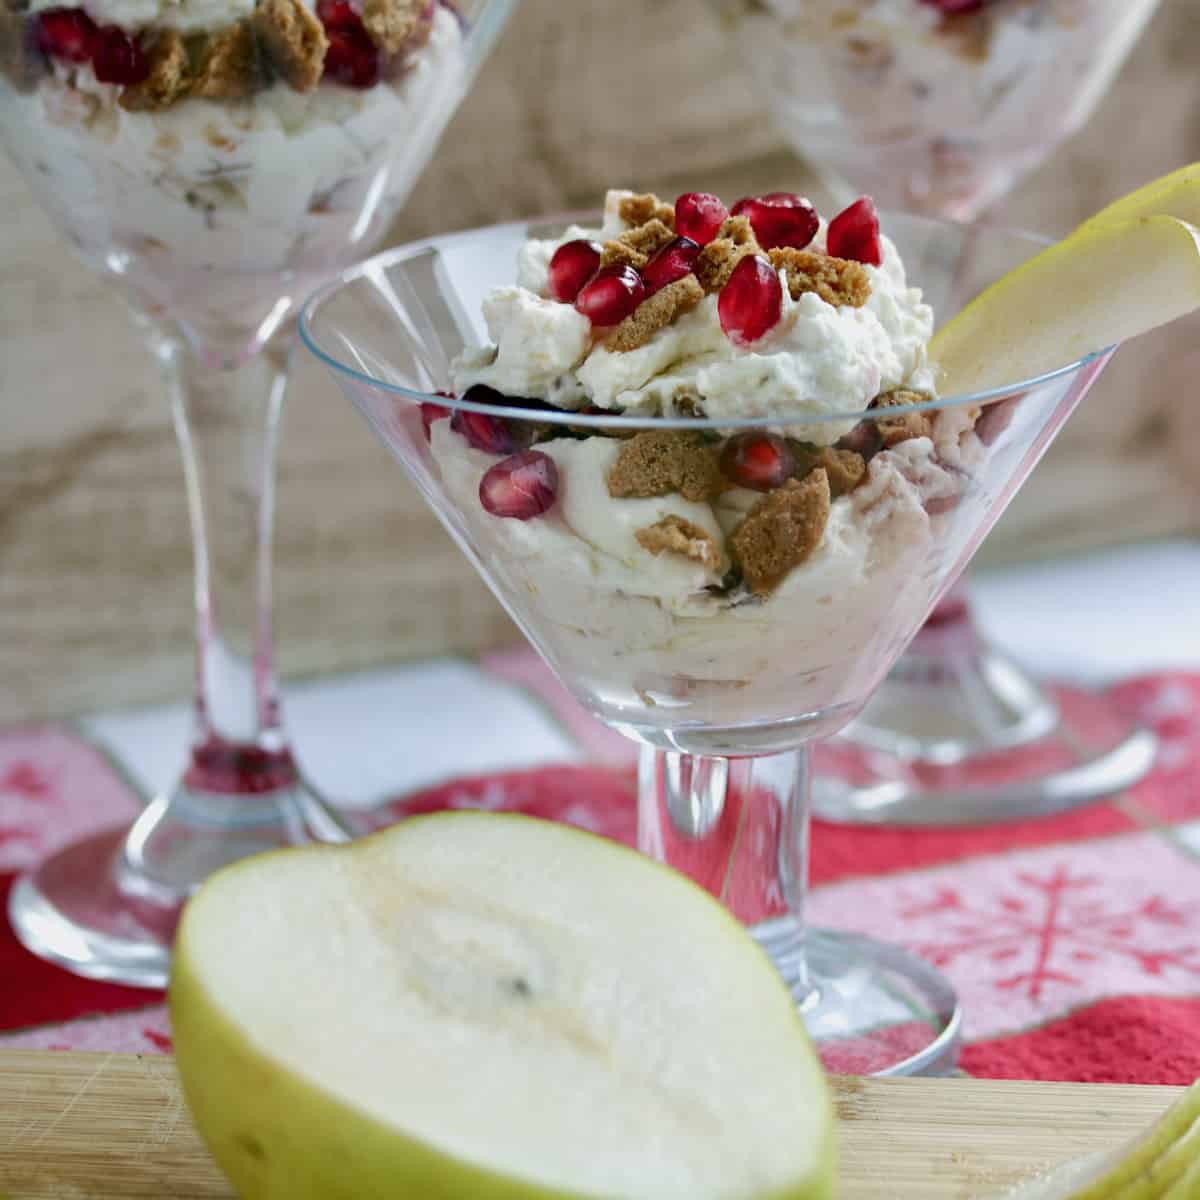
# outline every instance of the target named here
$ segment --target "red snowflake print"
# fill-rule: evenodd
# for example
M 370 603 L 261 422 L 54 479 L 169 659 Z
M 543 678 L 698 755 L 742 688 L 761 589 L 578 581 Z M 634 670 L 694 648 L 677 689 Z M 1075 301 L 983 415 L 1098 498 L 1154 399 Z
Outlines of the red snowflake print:
M 1185 930 L 1189 925 L 1188 911 L 1155 894 L 1130 907 L 1112 906 L 1112 890 L 1104 877 L 1054 865 L 1041 874 L 1031 870 L 1014 873 L 1015 888 L 990 897 L 977 907 L 957 889 L 940 885 L 932 897 L 906 908 L 902 916 L 915 920 L 936 913 L 946 918 L 937 940 L 912 947 L 938 967 L 950 966 L 962 957 L 983 955 L 996 965 L 1012 963 L 1012 970 L 993 978 L 995 988 L 1020 995 L 1037 1005 L 1051 984 L 1082 985 L 1081 965 L 1116 960 L 1135 965 L 1146 976 L 1161 977 L 1174 973 L 1200 977 L 1200 950 L 1193 942 L 1168 948 L 1147 948 L 1141 943 L 1148 928 Z
M 17 760 L 0 773 L 0 845 L 17 841 L 32 842 L 36 835 L 26 822 L 33 806 L 50 798 L 53 792 L 52 782 L 49 776 L 33 762 L 26 760 Z

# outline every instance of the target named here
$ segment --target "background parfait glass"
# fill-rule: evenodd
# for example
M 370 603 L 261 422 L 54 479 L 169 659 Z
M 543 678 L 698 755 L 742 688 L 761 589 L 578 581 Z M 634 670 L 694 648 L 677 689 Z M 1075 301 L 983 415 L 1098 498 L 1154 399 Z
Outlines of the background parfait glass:
M 640 744 L 638 834 L 640 850 L 677 867 L 725 902 L 766 949 L 789 985 L 829 1069 L 865 1074 L 946 1071 L 955 1057 L 961 1015 L 953 990 L 937 971 L 900 947 L 805 925 L 812 747 L 838 733 L 858 713 L 1107 362 L 1107 353 L 980 395 L 948 398 L 933 407 L 933 437 L 907 453 L 927 456 L 908 478 L 897 454 L 873 459 L 868 481 L 832 502 L 828 520 L 839 522 L 838 542 L 863 548 L 848 566 L 797 567 L 768 598 L 754 594 L 744 558 L 741 581 L 710 561 L 720 586 L 702 586 L 687 575 L 680 596 L 661 604 L 659 569 L 632 532 L 678 496 L 647 500 L 611 498 L 604 481 L 627 436 L 648 430 L 691 429 L 713 445 L 739 433 L 787 430 L 828 444 L 860 424 L 862 412 L 730 421 L 575 414 L 520 399 L 491 404 L 447 398 L 453 356 L 487 342 L 479 310 L 486 292 L 511 279 L 512 265 L 525 239 L 561 236 L 562 227 L 513 224 L 439 238 L 379 255 L 319 291 L 301 312 L 300 334 L 402 466 L 492 590 L 573 696 L 598 718 Z M 883 220 L 910 273 L 945 320 L 982 287 L 1039 249 L 1036 238 L 893 214 Z M 687 510 L 723 554 L 734 544 L 747 497 L 737 488 Z M 644 506 L 621 509 L 604 521 L 604 505 Z
M 406 198 L 518 0 L 432 0 L 407 7 L 408 25 L 386 49 L 367 36 L 357 5 L 323 1 L 313 15 L 296 0 L 264 0 L 223 30 L 124 29 L 95 23 L 82 9 L 19 10 L 1 30 L 4 73 L 0 77 L 0 136 L 44 208 L 90 267 L 112 280 L 161 368 L 181 452 L 194 552 L 197 653 L 194 731 L 189 760 L 175 789 L 154 799 L 133 824 L 66 847 L 19 879 L 10 896 L 11 925 L 27 948 L 82 975 L 143 986 L 163 986 L 181 903 L 213 870 L 250 853 L 309 840 L 345 840 L 343 820 L 301 779 L 282 720 L 271 637 L 271 543 L 275 455 L 298 304 L 317 283 L 373 247 Z M 299 87 L 298 64 L 272 40 L 287 23 L 305 32 L 313 75 Z
M 776 128 L 821 176 L 833 194 L 848 201 L 864 191 L 891 208 L 966 221 L 976 219 L 1090 118 L 1158 5 L 1153 0 L 713 0 L 719 18 L 734 40 Z M 1060 811 L 1119 792 L 1137 782 L 1154 763 L 1155 739 L 1101 695 L 1078 692 L 1062 705 L 1011 659 L 986 642 L 974 624 L 966 588 L 961 584 L 949 593 L 863 713 L 819 758 L 815 810 L 828 819 L 863 823 L 970 824 Z

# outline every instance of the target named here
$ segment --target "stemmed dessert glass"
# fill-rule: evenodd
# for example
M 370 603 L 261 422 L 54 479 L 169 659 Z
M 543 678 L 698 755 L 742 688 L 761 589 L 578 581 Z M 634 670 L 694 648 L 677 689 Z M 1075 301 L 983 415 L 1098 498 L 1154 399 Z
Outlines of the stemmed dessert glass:
M 378 255 L 320 290 L 301 310 L 300 334 L 402 466 L 493 591 L 573 696 L 602 721 L 641 744 L 637 832 L 641 850 L 682 870 L 726 903 L 763 945 L 787 981 L 831 1070 L 904 1074 L 947 1069 L 955 1057 L 960 1012 L 952 989 L 934 969 L 896 945 L 805 927 L 811 748 L 839 732 L 859 712 L 1107 362 L 1107 352 L 983 394 L 884 410 L 888 420 L 928 419 L 931 439 L 892 456 L 874 459 L 866 482 L 831 502 L 824 468 L 769 494 L 746 515 L 719 489 L 710 510 L 673 494 L 659 500 L 615 499 L 603 483 L 636 436 L 681 431 L 711 449 L 738 434 L 788 431 L 826 445 L 863 424 L 864 412 L 799 412 L 752 419 L 717 420 L 567 412 L 531 401 L 449 399 L 452 359 L 488 340 L 479 313 L 486 293 L 511 279 L 512 262 L 527 238 L 558 237 L 562 228 L 513 224 L 438 238 Z M 1022 235 L 896 215 L 884 220 L 910 275 L 932 293 L 943 320 L 993 279 L 1039 250 L 1039 241 Z M 718 588 L 699 588 L 678 604 L 659 603 L 659 560 L 621 548 L 665 503 L 677 510 L 654 525 L 681 552 L 717 559 L 735 548 L 743 574 Z M 822 514 L 839 522 L 837 542 L 863 551 L 802 562 L 780 578 L 770 552 L 772 521 L 785 520 L 794 534 Z M 604 572 L 591 551 L 603 541 Z
M 857 0 L 712 0 L 777 128 L 841 197 L 866 191 L 888 207 L 959 220 L 974 220 L 1088 120 L 1158 5 L 1156 0 Z M 860 717 L 819 756 L 816 811 L 829 819 L 861 823 L 968 824 L 1056 812 L 1114 794 L 1136 783 L 1153 765 L 1156 740 L 1101 695 L 1077 691 L 1060 703 L 1013 661 L 984 640 L 973 621 L 966 591 L 961 585 L 949 593 Z
M 141 30 L 98 24 L 81 8 L 18 7 L 1 26 L 0 135 L 37 197 L 88 265 L 116 284 L 161 368 L 182 457 L 194 552 L 197 662 L 194 730 L 188 765 L 175 789 L 154 799 L 130 827 L 111 830 L 60 850 L 22 877 L 11 892 L 9 917 L 27 948 L 84 976 L 144 986 L 163 986 L 181 903 L 212 871 L 244 855 L 308 840 L 345 840 L 345 823 L 300 776 L 282 720 L 271 637 L 271 545 L 274 463 L 298 304 L 321 280 L 372 248 L 406 198 L 518 0 L 322 0 L 314 13 L 298 0 L 261 0 L 223 29 L 195 29 L 187 12 Z

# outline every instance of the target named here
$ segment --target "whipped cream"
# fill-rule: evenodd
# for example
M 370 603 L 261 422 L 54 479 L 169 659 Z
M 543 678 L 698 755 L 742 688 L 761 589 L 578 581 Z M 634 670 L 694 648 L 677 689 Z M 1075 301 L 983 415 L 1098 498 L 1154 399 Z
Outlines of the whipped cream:
M 626 191 L 611 191 L 606 200 L 604 224 L 599 230 L 573 226 L 560 239 L 531 241 L 519 252 L 517 287 L 500 289 L 484 302 L 485 319 L 494 345 L 461 360 L 453 380 L 459 391 L 480 382 L 508 394 L 547 400 L 561 407 L 595 407 L 649 415 L 701 412 L 712 419 L 743 419 L 783 414 L 861 413 L 877 394 L 900 386 L 925 364 L 925 347 L 932 333 L 933 315 L 919 288 L 909 287 L 901 258 L 894 244 L 884 237 L 882 265 L 865 267 L 872 291 L 865 307 L 833 306 L 811 292 L 793 301 L 784 285 L 782 319 L 765 337 L 747 348 L 734 344 L 720 327 L 717 295 L 710 296 L 636 349 L 615 353 L 588 338 L 588 322 L 571 308 L 548 297 L 548 266 L 555 249 L 576 237 L 601 241 L 627 228 L 617 213 Z M 849 431 L 855 420 L 836 423 L 788 422 L 788 434 L 828 445 Z M 823 225 L 810 249 L 824 252 L 826 231 Z
M 191 98 L 160 111 L 129 112 L 118 105 L 119 88 L 97 82 L 90 67 L 59 64 L 26 93 L 0 78 L 0 136 L 46 208 L 93 266 L 114 272 L 137 293 L 141 303 L 164 309 L 197 331 L 253 326 L 274 311 L 284 290 L 300 298 L 323 276 L 368 248 L 406 197 L 462 91 L 465 69 L 459 20 L 439 5 L 429 40 L 402 76 L 361 91 L 326 84 L 303 94 L 279 82 L 238 103 Z
M 255 6 L 255 0 L 86 0 L 81 6 L 97 24 L 114 24 L 127 31 L 139 31 L 146 28 L 175 29 L 185 33 L 205 32 L 223 28 L 251 15 Z M 61 6 L 60 0 L 31 0 L 29 11 L 34 13 Z

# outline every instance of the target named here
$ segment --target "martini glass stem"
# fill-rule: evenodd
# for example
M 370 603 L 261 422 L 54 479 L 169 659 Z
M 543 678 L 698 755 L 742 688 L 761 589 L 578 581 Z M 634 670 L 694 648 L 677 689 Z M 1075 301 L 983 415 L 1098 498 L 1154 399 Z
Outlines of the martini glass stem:
M 805 897 L 807 888 L 811 777 L 808 747 L 782 754 L 732 759 L 684 755 L 643 746 L 640 753 L 638 799 L 638 846 L 641 851 L 683 872 L 723 903 L 747 927 L 771 957 L 802 1009 L 812 993 L 805 955 Z

